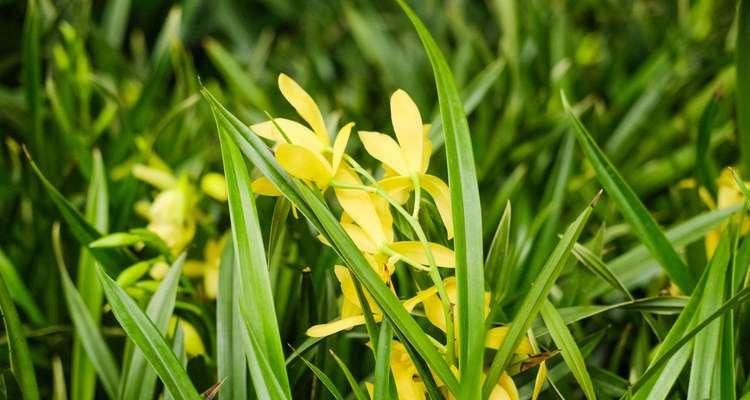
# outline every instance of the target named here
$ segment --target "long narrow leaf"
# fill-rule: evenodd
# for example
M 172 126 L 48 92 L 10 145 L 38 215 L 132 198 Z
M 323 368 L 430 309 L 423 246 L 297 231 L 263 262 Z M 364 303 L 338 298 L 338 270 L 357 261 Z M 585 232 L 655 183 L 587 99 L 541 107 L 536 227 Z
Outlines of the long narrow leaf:
M 479 394 L 484 347 L 484 309 L 483 290 L 484 286 L 482 225 L 481 208 L 476 170 L 470 133 L 462 102 L 450 69 L 441 51 L 427 29 L 419 18 L 403 0 L 396 0 L 412 23 L 421 41 L 432 66 L 435 80 L 443 125 L 454 229 L 454 247 L 456 259 L 455 271 L 457 290 L 457 301 L 459 352 L 459 367 L 461 379 L 461 396 L 465 398 L 478 398 Z
M 157 290 L 149 301 L 146 309 L 145 315 L 161 336 L 165 334 L 174 309 L 179 279 L 186 256 L 184 252 L 173 264 Z M 124 400 L 150 398 L 153 394 L 156 381 L 155 371 L 148 368 L 148 364 L 153 362 L 142 349 L 134 351 L 127 368 L 123 373 L 124 374 L 119 391 L 119 397 Z M 131 340 L 140 348 L 137 342 L 130 335 Z M 111 301 L 111 294 L 106 297 Z M 101 274 L 98 280 L 102 281 Z
M 2 275 L 0 275 L 0 310 L 3 320 L 8 341 L 9 354 L 11 370 L 13 373 L 23 394 L 23 400 L 35 400 L 39 399 L 39 393 L 34 371 L 34 367 L 24 331 L 16 309 Z
M 563 93 L 562 101 L 575 129 L 574 133 L 587 158 L 595 170 L 600 183 L 615 202 L 624 217 L 632 227 L 635 233 L 661 265 L 672 280 L 686 293 L 690 293 L 695 286 L 695 279 L 690 273 L 687 267 L 643 204 L 613 166 L 575 115 Z
M 591 203 L 566 230 L 561 239 L 542 268 L 540 274 L 533 283 L 530 290 L 526 295 L 510 325 L 510 328 L 501 346 L 495 354 L 483 387 L 483 394 L 486 399 L 510 361 L 515 349 L 538 313 L 551 288 L 561 273 L 566 264 L 572 249 L 579 237 L 600 195 L 598 195 Z
M 98 269 L 100 281 L 107 299 L 112 308 L 113 312 L 128 336 L 142 352 L 145 358 L 161 379 L 168 391 L 176 398 L 188 400 L 197 400 L 202 399 L 192 384 L 185 370 L 167 342 L 152 321 L 124 291 L 101 269 Z M 181 264 L 176 264 L 169 273 L 176 271 L 178 274 L 181 269 Z M 144 382 L 137 382 L 133 384 L 139 387 Z
M 540 309 L 540 313 L 546 325 L 553 340 L 560 350 L 563 358 L 568 365 L 573 375 L 579 383 L 587 399 L 592 400 L 596 398 L 592 382 L 580 349 L 559 313 L 549 300 L 545 299 Z
M 246 398 L 246 367 L 243 346 L 243 327 L 236 297 L 240 287 L 240 282 L 234 274 L 234 269 L 235 258 L 231 239 L 228 239 L 222 256 L 219 268 L 219 289 L 217 295 L 217 370 L 218 380 L 228 379 L 219 392 L 219 400 L 240 399 Z
M 253 381 L 256 389 L 268 379 L 268 373 L 283 388 L 287 397 L 291 397 L 273 299 L 264 246 L 256 209 L 254 195 L 246 183 L 250 181 L 249 173 L 239 150 L 227 133 L 220 129 L 219 134 L 223 162 L 228 188 L 228 194 L 234 250 L 240 273 L 237 278 L 242 282 L 239 297 L 246 308 L 247 315 L 245 323 L 252 332 L 249 332 L 261 343 L 261 347 L 254 350 L 255 354 L 263 353 L 264 358 L 268 360 L 271 370 L 264 373 L 262 377 L 253 375 Z M 252 323 L 247 319 L 252 317 Z
M 55 224 L 58 229 L 53 230 L 53 245 L 57 261 L 58 271 L 61 277 L 63 292 L 69 316 L 73 322 L 77 341 L 80 341 L 80 349 L 85 352 L 85 356 L 101 379 L 104 390 L 110 398 L 116 398 L 119 385 L 120 373 L 114 358 L 98 328 L 98 324 L 92 316 L 90 311 L 72 281 L 64 264 L 59 237 L 59 224 Z M 76 390 L 75 395 L 81 395 Z

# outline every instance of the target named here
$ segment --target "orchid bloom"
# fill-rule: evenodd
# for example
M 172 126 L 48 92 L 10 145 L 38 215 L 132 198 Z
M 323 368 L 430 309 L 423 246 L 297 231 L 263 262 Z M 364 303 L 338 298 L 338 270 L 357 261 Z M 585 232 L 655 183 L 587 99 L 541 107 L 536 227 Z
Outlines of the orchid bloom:
M 430 194 L 437 208 L 446 230 L 449 239 L 453 237 L 453 225 L 450 200 L 450 192 L 446 183 L 439 178 L 432 175 L 426 174 L 429 164 L 432 146 L 428 138 L 429 125 L 423 125 L 421 116 L 416 105 L 406 92 L 398 89 L 391 97 L 390 104 L 392 124 L 396 135 L 397 141 L 385 134 L 377 132 L 360 131 L 359 136 L 367 152 L 373 157 L 382 163 L 386 171 L 386 177 L 378 183 L 382 188 L 402 203 L 406 201 L 410 192 L 418 188 L 423 189 Z
M 332 146 L 320 109 L 310 95 L 296 82 L 285 74 L 279 74 L 278 85 L 281 92 L 286 99 L 309 126 L 284 118 L 278 118 L 252 125 L 251 130 L 261 137 L 273 141 L 276 157 L 280 165 L 291 175 L 306 181 L 313 182 L 322 190 L 326 189 L 338 170 L 354 123 L 347 123 L 340 129 Z M 260 195 L 279 196 L 280 192 L 271 181 L 264 176 L 252 182 L 252 190 Z
M 423 244 L 418 241 L 394 241 L 392 224 L 393 220 L 388 204 L 383 198 L 374 193 L 367 192 L 362 190 L 337 187 L 335 191 L 336 197 L 344 211 L 341 222 L 344 229 L 357 246 L 363 253 L 373 255 L 377 259 L 384 255 L 389 256 L 388 266 L 390 271 L 399 258 L 421 265 L 429 264 Z M 452 250 L 438 244 L 430 242 L 428 244 L 437 266 L 451 268 L 455 266 L 455 256 Z M 356 186 L 361 186 L 363 182 L 347 167 L 340 167 L 336 177 L 336 182 Z
M 710 209 L 720 209 L 733 206 L 739 204 L 746 200 L 743 194 L 739 188 L 731 171 L 729 168 L 724 168 L 717 179 L 717 196 L 715 202 L 708 191 L 703 188 L 699 191 L 701 198 L 707 205 Z M 707 256 L 712 256 L 717 246 L 724 228 L 724 223 L 707 234 L 705 240 L 705 244 Z M 746 221 L 742 227 L 743 234 L 750 229 L 750 221 Z M 750 182 L 745 183 L 750 185 Z

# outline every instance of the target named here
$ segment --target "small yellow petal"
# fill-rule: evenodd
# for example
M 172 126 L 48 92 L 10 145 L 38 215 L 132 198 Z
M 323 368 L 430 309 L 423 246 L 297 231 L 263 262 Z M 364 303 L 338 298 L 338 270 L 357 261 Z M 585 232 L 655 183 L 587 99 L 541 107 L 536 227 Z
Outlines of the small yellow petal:
M 364 324 L 365 320 L 363 315 L 359 315 L 329 322 L 330 323 L 315 325 L 309 328 L 306 332 L 307 336 L 312 337 L 324 337 Z
M 430 297 L 435 296 L 437 292 L 437 288 L 434 286 L 427 289 L 418 292 L 415 296 L 410 298 L 403 303 L 404 307 L 410 314 L 416 306 L 421 303 L 426 299 Z
M 337 171 L 340 164 L 343 156 L 350 136 L 351 130 L 355 123 L 348 123 L 341 128 L 338 133 L 334 142 L 332 156 L 332 171 L 335 173 Z
M 189 278 L 196 278 L 202 276 L 204 271 L 206 270 L 206 266 L 203 261 L 195 260 L 186 260 L 184 264 L 183 271 L 182 270 L 183 275 Z
M 186 321 L 173 316 L 171 316 L 169 324 L 168 333 L 171 337 L 174 334 L 178 322 L 180 327 L 183 332 L 183 341 L 186 354 L 190 357 L 194 357 L 206 353 L 204 344 L 200 335 L 193 325 Z
M 403 152 L 403 156 L 410 174 L 419 172 L 422 166 L 423 150 L 423 128 L 421 116 L 416 105 L 405 91 L 398 89 L 391 97 L 390 105 L 392 122 L 396 136 Z
M 390 195 L 393 199 L 401 204 L 405 203 L 408 199 L 410 194 L 413 189 L 413 183 L 410 177 L 406 176 L 398 175 L 385 178 L 378 182 L 379 186 Z
M 329 139 L 323 118 L 319 108 L 312 98 L 298 83 L 288 76 L 284 74 L 280 74 L 278 78 L 278 86 L 283 95 L 299 114 L 311 127 L 323 144 L 328 145 Z
M 356 189 L 348 189 L 336 188 L 335 193 L 340 205 L 343 209 L 367 234 L 378 245 L 385 240 L 382 223 L 369 193 Z M 339 168 L 336 176 L 336 180 L 344 184 L 361 185 L 361 180 L 348 168 L 343 168 Z
M 326 188 L 332 177 L 330 167 L 320 155 L 309 150 L 301 146 L 292 144 L 280 144 L 276 150 L 276 157 L 282 167 L 292 175 L 300 179 L 312 181 L 316 183 L 320 189 Z
M 283 195 L 280 191 L 268 178 L 264 177 L 260 177 L 255 180 L 251 183 L 251 189 L 255 194 L 267 196 L 277 197 Z
M 509 400 L 519 400 L 519 394 L 513 379 L 506 373 L 504 371 L 500 378 L 498 385 L 502 387 L 505 391 L 507 395 Z
M 222 174 L 212 172 L 205 174 L 201 180 L 201 188 L 204 193 L 213 198 L 219 201 L 227 201 L 227 186 L 225 178 Z
M 429 138 L 429 132 L 431 128 L 431 124 L 424 124 L 423 127 L 423 149 L 421 165 L 419 172 L 423 174 L 427 171 L 432 152 L 432 144 Z
M 207 269 L 204 274 L 204 288 L 207 299 L 216 299 L 218 291 L 218 281 L 219 273 L 218 269 Z
M 393 219 L 388 201 L 381 196 L 375 193 L 371 193 L 370 195 L 381 223 L 383 231 L 385 235 L 385 240 L 389 243 L 393 241 Z
M 141 164 L 135 164 L 132 168 L 132 173 L 136 178 L 149 184 L 159 189 L 164 190 L 171 189 L 177 185 L 177 179 L 170 171 Z
M 547 371 L 546 362 L 542 361 L 539 366 L 535 379 L 534 386 L 532 394 L 532 400 L 536 400 L 538 399 L 543 387 L 543 385 L 547 375 Z
M 407 258 L 423 265 L 430 265 L 424 248 L 421 242 L 417 241 L 402 241 L 393 243 L 390 246 L 393 250 Z M 436 243 L 427 243 L 431 251 L 437 266 L 451 268 L 455 267 L 455 255 L 452 250 Z
M 435 203 L 444 225 L 446 229 L 448 239 L 453 238 L 453 224 L 450 191 L 448 185 L 439 178 L 431 175 L 423 174 L 420 177 L 420 183 L 423 189 L 429 193 Z
M 488 329 L 485 340 L 485 347 L 495 349 L 499 349 L 506 337 L 509 329 L 507 326 L 502 326 Z M 524 336 L 514 352 L 518 354 L 528 355 L 533 353 L 532 347 L 528 338 Z
M 318 138 L 315 133 L 305 126 L 295 121 L 283 118 L 275 118 L 275 119 L 252 125 L 250 128 L 258 135 L 262 137 L 273 141 L 280 144 L 287 143 L 299 145 L 316 152 L 321 152 L 326 147 Z
M 371 156 L 390 168 L 394 170 L 401 175 L 410 175 L 399 145 L 394 139 L 387 135 L 377 132 L 359 131 L 359 137 L 366 150 Z
M 373 254 L 378 251 L 376 244 L 372 241 L 365 231 L 357 225 L 349 223 L 343 223 L 342 221 L 341 225 L 342 227 L 355 244 L 359 250 L 363 252 Z

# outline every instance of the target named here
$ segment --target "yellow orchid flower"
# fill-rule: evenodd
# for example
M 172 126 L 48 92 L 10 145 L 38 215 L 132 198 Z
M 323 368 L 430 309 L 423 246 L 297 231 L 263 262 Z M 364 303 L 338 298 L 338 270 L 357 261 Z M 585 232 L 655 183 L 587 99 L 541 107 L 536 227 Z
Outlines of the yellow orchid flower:
M 342 291 L 342 301 L 340 315 L 339 319 L 328 323 L 315 325 L 307 329 L 306 334 L 311 337 L 324 337 L 365 324 L 365 320 L 361 304 L 355 288 L 353 278 L 347 268 L 337 264 L 334 268 L 334 272 L 340 284 Z M 380 309 L 366 291 L 365 297 L 375 320 L 379 322 L 382 318 L 382 313 Z
M 147 229 L 155 233 L 167 244 L 173 255 L 178 255 L 194 237 L 196 226 L 196 201 L 195 190 L 184 177 L 180 179 L 175 178 L 170 171 L 138 164 L 132 170 L 133 174 L 138 178 L 162 190 L 154 199 L 153 203 L 141 202 L 136 205 L 136 211 L 149 221 Z
M 183 319 L 172 316 L 170 319 L 168 327 L 168 335 L 173 338 L 178 322 L 183 334 L 183 341 L 185 352 L 189 358 L 190 358 L 206 354 L 205 346 L 200 335 L 193 325 Z
M 411 313 L 417 305 L 421 303 L 423 307 L 425 316 L 433 325 L 445 332 L 446 330 L 446 323 L 441 301 L 439 297 L 437 288 L 433 286 L 418 293 L 413 297 L 404 302 L 404 307 Z M 498 349 L 507 335 L 509 328 L 506 326 L 500 326 L 489 329 L 486 335 L 485 342 L 485 347 L 494 349 Z M 449 277 L 442 280 L 450 303 L 455 306 L 457 303 L 457 290 L 455 277 Z M 514 352 L 520 355 L 526 355 L 534 353 L 528 339 L 525 336 Z M 486 317 L 490 310 L 489 302 L 491 297 L 489 292 L 485 292 L 484 301 L 484 311 Z M 458 326 L 458 322 L 456 319 L 453 326 Z
M 225 178 L 222 174 L 211 172 L 204 175 L 201 180 L 201 190 L 209 196 L 219 201 L 226 202 L 228 197 L 227 192 L 227 186 Z
M 420 241 L 394 241 L 392 224 L 393 220 L 387 201 L 377 194 L 355 189 L 336 187 L 334 191 L 338 201 L 344 211 L 341 222 L 343 228 L 361 251 L 377 257 L 385 255 L 389 257 L 389 269 L 392 270 L 393 264 L 400 259 L 423 266 L 429 264 L 424 247 Z M 451 268 L 455 266 L 455 256 L 453 251 L 441 245 L 429 242 L 428 245 L 433 255 L 437 266 Z M 356 174 L 347 166 L 341 166 L 334 180 L 338 183 L 354 186 L 362 186 L 362 182 Z
M 427 135 L 430 125 L 423 125 L 421 116 L 416 105 L 406 92 L 399 89 L 391 96 L 390 105 L 392 123 L 397 141 L 383 133 L 367 131 L 360 131 L 359 136 L 367 152 L 386 167 L 387 177 L 379 182 L 382 188 L 402 203 L 406 201 L 409 193 L 418 187 L 429 193 L 435 203 L 444 225 L 449 239 L 453 237 L 453 226 L 450 201 L 450 192 L 447 185 L 440 178 L 427 174 L 432 147 Z
M 738 187 L 733 174 L 729 168 L 724 168 L 717 179 L 717 196 L 715 201 L 706 189 L 701 187 L 699 191 L 701 198 L 707 205 L 710 209 L 720 209 L 744 203 L 745 199 L 744 195 Z M 706 252 L 708 257 L 712 256 L 717 246 L 724 228 L 725 224 L 722 224 L 706 235 L 705 242 Z M 742 227 L 743 234 L 750 230 L 750 221 L 745 221 Z M 745 183 L 750 185 L 750 181 Z
M 204 250 L 204 256 L 203 260 L 197 260 L 191 259 L 186 261 L 183 270 L 183 274 L 190 278 L 202 278 L 205 297 L 209 299 L 215 299 L 218 291 L 218 285 L 219 267 L 222 253 L 225 247 L 227 235 L 225 235 L 216 240 L 208 240 L 205 245 Z
M 340 129 L 332 146 L 320 109 L 312 98 L 300 85 L 287 75 L 280 74 L 278 80 L 279 89 L 286 99 L 309 126 L 284 118 L 278 118 L 252 125 L 251 130 L 261 137 L 273 141 L 276 157 L 279 163 L 288 173 L 302 180 L 313 182 L 322 190 L 326 189 L 340 166 L 353 124 L 348 122 Z M 277 197 L 281 193 L 267 178 L 261 177 L 254 181 L 251 187 L 255 193 Z

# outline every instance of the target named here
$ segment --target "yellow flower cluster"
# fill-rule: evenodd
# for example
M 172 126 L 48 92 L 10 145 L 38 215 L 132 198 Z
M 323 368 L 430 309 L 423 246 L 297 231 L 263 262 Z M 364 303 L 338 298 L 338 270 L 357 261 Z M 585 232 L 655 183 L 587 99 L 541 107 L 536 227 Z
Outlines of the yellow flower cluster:
M 429 125 L 424 124 L 417 106 L 404 90 L 397 90 L 390 98 L 391 119 L 396 139 L 384 133 L 365 131 L 358 132 L 359 139 L 368 153 L 382 164 L 383 176 L 377 181 L 345 152 L 354 124 L 349 122 L 339 129 L 332 144 L 322 113 L 312 97 L 290 77 L 281 74 L 278 79 L 279 90 L 307 125 L 285 118 L 275 118 L 251 126 L 251 131 L 272 142 L 275 156 L 280 166 L 291 175 L 322 191 L 332 188 L 337 201 L 343 211 L 340 220 L 341 225 L 372 267 L 393 290 L 391 278 L 399 261 L 419 271 L 429 271 L 435 267 L 452 268 L 456 265 L 453 250 L 436 243 L 419 241 L 399 241 L 395 240 L 392 208 L 400 207 L 399 211 L 417 221 L 422 192 L 429 194 L 436 206 L 448 240 L 453 237 L 453 228 L 449 188 L 440 178 L 427 174 L 432 146 L 428 138 Z M 324 337 L 365 323 L 362 306 L 351 274 L 346 266 L 336 265 L 333 270 L 342 290 L 340 317 L 328 323 L 309 327 L 307 334 L 313 337 Z M 449 277 L 441 282 L 449 299 L 440 298 L 437 286 L 420 291 L 413 297 L 402 302 L 409 313 L 421 306 L 428 321 L 441 330 L 450 338 L 455 338 L 455 332 L 449 332 L 456 323 L 448 323 L 445 305 L 446 300 L 454 308 L 456 297 L 455 278 Z M 400 399 L 425 399 L 425 389 L 415 367 L 401 343 L 394 340 L 391 357 L 391 367 Z M 512 379 L 504 374 L 492 394 L 492 399 L 518 399 L 518 394 Z M 280 196 L 280 192 L 268 178 L 262 177 L 252 182 L 252 190 L 261 195 Z M 489 329 L 486 347 L 497 349 L 507 333 L 507 326 Z M 376 321 L 383 319 L 382 311 L 366 292 L 365 297 Z M 515 351 L 524 356 L 534 353 L 527 339 Z M 402 207 L 413 194 L 414 204 L 410 214 Z M 486 293 L 486 309 L 489 313 L 489 293 Z M 321 235 L 321 242 L 328 244 Z M 369 185 L 362 182 L 364 176 Z

